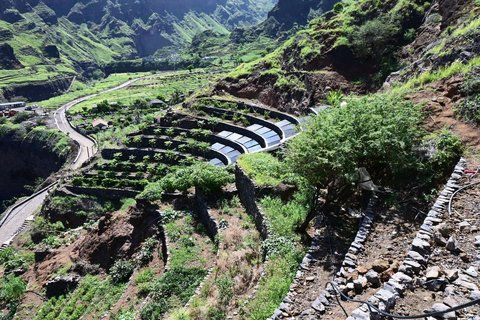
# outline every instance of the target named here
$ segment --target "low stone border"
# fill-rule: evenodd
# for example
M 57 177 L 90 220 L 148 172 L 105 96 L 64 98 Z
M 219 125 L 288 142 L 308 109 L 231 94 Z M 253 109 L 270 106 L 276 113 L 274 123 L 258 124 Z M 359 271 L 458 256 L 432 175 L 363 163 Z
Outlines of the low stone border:
M 429 257 L 431 255 L 433 238 L 433 227 L 443 222 L 442 215 L 447 208 L 450 199 L 453 193 L 460 188 L 458 183 L 464 172 L 466 161 L 462 158 L 455 168 L 444 189 L 429 212 L 412 243 L 411 249 L 400 267 L 398 272 L 391 277 L 388 282 L 384 283 L 383 288 L 376 292 L 368 301 L 383 311 L 387 311 L 394 307 L 397 299 L 401 297 L 407 289 L 413 286 L 414 282 L 414 277 L 420 274 L 421 270 L 426 268 Z M 347 320 L 365 320 L 374 318 L 378 318 L 378 314 L 372 310 L 371 314 L 367 305 L 363 305 L 353 311 L 351 315 Z
M 339 272 L 337 272 L 334 282 L 338 284 L 342 290 L 353 289 L 358 280 L 353 281 L 349 284 L 346 277 L 348 273 L 353 272 L 357 266 L 358 259 L 357 254 L 361 251 L 369 233 L 370 233 L 375 215 L 374 208 L 377 199 L 374 195 L 369 203 L 361 222 L 356 236 L 346 254 Z M 313 256 L 311 255 L 318 251 L 320 240 L 322 236 L 320 234 L 316 234 L 307 253 L 301 262 L 293 283 L 286 297 L 270 319 L 273 320 L 280 319 L 288 315 L 288 311 L 294 306 L 292 299 L 295 295 L 295 288 L 302 285 L 301 279 L 305 272 L 309 271 Z M 331 285 L 328 285 L 327 289 L 322 292 L 311 305 L 310 307 L 302 312 L 301 316 L 311 316 L 318 313 L 323 314 L 328 306 L 333 302 L 335 292 Z

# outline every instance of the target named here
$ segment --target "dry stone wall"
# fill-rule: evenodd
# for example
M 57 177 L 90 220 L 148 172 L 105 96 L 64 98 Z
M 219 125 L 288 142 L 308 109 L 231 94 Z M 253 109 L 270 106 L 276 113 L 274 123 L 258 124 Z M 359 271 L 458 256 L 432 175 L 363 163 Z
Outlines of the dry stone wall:
M 412 243 L 411 249 L 407 253 L 405 258 L 397 273 L 396 273 L 385 283 L 381 289 L 368 299 L 368 302 L 376 306 L 381 310 L 387 312 L 394 307 L 397 300 L 404 295 L 407 289 L 414 287 L 415 278 L 426 268 L 429 258 L 432 253 L 432 244 L 434 241 L 434 228 L 439 225 L 444 221 L 444 215 L 450 199 L 454 192 L 459 189 L 458 183 L 464 172 L 466 163 L 463 158 L 455 168 L 453 173 L 437 200 L 429 212 L 421 227 Z M 363 305 L 354 310 L 348 320 L 361 320 L 376 319 L 380 317 L 377 311 L 369 309 L 366 305 Z

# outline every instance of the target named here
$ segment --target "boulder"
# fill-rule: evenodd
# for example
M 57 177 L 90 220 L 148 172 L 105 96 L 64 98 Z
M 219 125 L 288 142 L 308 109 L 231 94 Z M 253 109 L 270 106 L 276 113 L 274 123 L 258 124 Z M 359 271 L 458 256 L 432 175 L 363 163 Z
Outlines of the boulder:
M 23 68 L 22 64 L 20 62 L 15 55 L 13 48 L 7 43 L 4 43 L 0 44 L 0 69 L 16 69 Z
M 45 54 L 46 57 L 51 58 L 56 58 L 56 59 L 60 58 L 60 54 L 58 49 L 57 46 L 53 45 L 46 45 L 43 50 Z
M 370 284 L 374 287 L 377 287 L 381 285 L 379 276 L 377 272 L 373 270 L 369 270 L 366 274 L 365 277 Z
M 446 311 L 451 308 L 446 305 L 442 303 L 435 303 L 432 307 L 431 311 L 434 312 L 442 312 Z M 453 320 L 457 319 L 455 312 L 449 312 L 442 315 L 441 319 L 451 320 Z
M 49 281 L 45 284 L 46 292 L 46 297 L 50 298 L 59 296 L 64 295 L 72 291 L 77 287 L 79 282 L 79 278 L 75 276 L 67 276 L 65 277 L 57 277 L 54 279 Z
M 454 238 L 456 237 L 451 236 L 448 240 L 446 245 L 446 249 L 452 252 L 459 252 L 460 250 L 458 246 L 458 241 Z
M 426 273 L 426 276 L 427 280 L 436 279 L 440 277 L 441 273 L 440 267 L 436 266 L 429 268 Z
M 381 259 L 377 259 L 379 260 L 375 260 L 372 265 L 372 269 L 377 272 L 382 272 L 387 270 L 388 268 L 389 270 L 390 265 L 388 261 Z
M 458 270 L 446 270 L 445 273 L 446 279 L 451 282 L 456 281 L 454 280 L 458 279 L 459 274 Z

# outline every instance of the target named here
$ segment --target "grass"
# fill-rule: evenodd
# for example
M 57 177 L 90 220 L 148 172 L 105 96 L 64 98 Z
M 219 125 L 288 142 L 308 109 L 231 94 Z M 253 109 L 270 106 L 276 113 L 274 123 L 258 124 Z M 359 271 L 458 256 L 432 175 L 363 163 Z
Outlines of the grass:
M 84 84 L 80 82 L 76 82 L 73 87 L 72 91 L 60 96 L 54 97 L 50 99 L 42 101 L 36 102 L 40 105 L 45 108 L 58 108 L 63 105 L 67 103 L 80 97 L 98 93 L 107 89 L 121 84 L 131 79 L 143 77 L 150 73 L 122 73 L 120 74 L 113 74 L 106 78 L 100 81 L 89 84 Z
M 131 104 L 137 100 L 152 99 L 161 96 L 169 100 L 176 92 L 180 92 L 186 94 L 206 86 L 213 82 L 217 79 L 217 75 L 208 73 L 200 73 L 184 71 L 161 73 L 152 75 L 147 79 L 139 81 L 128 88 L 109 92 L 90 99 L 75 106 L 68 113 L 75 114 L 83 110 L 90 110 L 94 105 L 106 100 L 110 102 L 121 102 L 124 104 Z M 139 77 L 141 75 L 145 76 L 145 74 L 136 74 L 135 77 Z M 104 82 L 101 82 L 104 88 Z
M 201 228 L 189 213 L 169 210 L 173 216 L 165 216 L 165 232 L 170 242 L 170 263 L 168 267 L 168 271 L 159 278 L 155 280 L 150 280 L 149 285 L 143 285 L 144 293 L 149 293 L 151 301 L 141 309 L 141 319 L 151 319 L 164 318 L 164 314 L 175 308 L 185 305 L 207 273 L 207 261 L 203 255 L 209 251 L 213 252 L 213 244 L 209 238 L 202 232 Z M 141 284 L 148 275 L 143 274 L 139 280 Z
M 476 67 L 480 66 L 480 57 L 474 57 L 469 62 L 465 63 L 458 61 L 453 62 L 452 64 L 446 67 L 437 70 L 425 72 L 411 79 L 404 84 L 401 85 L 392 89 L 393 92 L 399 92 L 423 86 L 423 85 L 444 79 L 448 78 L 456 74 L 460 74 L 465 75 L 471 72 Z
M 298 256 L 294 254 L 288 254 L 286 255 L 273 257 L 265 264 L 265 275 L 260 282 L 254 299 L 249 302 L 242 311 L 246 319 L 257 320 L 263 320 L 269 318 L 282 300 L 283 300 L 287 293 L 294 278 L 299 263 Z
M 282 182 L 281 175 L 281 165 L 280 161 L 269 153 L 255 153 L 251 154 L 247 154 L 243 155 L 238 159 L 237 163 L 245 172 L 249 177 L 253 179 L 255 183 L 259 186 L 276 186 Z

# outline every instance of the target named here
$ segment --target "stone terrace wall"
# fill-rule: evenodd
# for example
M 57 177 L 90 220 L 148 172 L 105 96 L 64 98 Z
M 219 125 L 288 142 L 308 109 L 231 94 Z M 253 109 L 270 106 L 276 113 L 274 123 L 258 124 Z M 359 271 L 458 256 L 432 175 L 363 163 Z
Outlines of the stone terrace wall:
M 95 188 L 75 186 L 65 186 L 66 190 L 75 194 L 79 194 L 91 196 L 112 200 L 117 200 L 127 198 L 135 198 L 140 192 L 130 190 L 120 189 L 111 189 Z
M 459 189 L 458 183 L 464 172 L 466 163 L 464 159 L 461 159 L 439 197 L 429 212 L 412 243 L 412 245 L 397 273 L 392 276 L 389 281 L 385 283 L 381 289 L 368 299 L 370 303 L 377 306 L 383 311 L 387 311 L 394 307 L 397 299 L 401 297 L 408 288 L 413 286 L 415 277 L 419 275 L 422 269 L 426 267 L 432 250 L 433 232 L 434 227 L 443 222 L 442 216 L 447 207 L 452 194 Z M 370 313 L 369 308 L 365 305 L 363 305 L 354 310 L 348 320 L 365 320 L 378 318 L 378 314 Z
M 258 196 L 255 184 L 237 164 L 235 173 L 236 181 L 236 185 L 239 197 L 242 204 L 245 208 L 247 213 L 253 217 L 256 227 L 260 234 L 263 240 L 267 239 L 269 236 L 269 229 L 267 224 L 266 219 L 263 213 L 258 206 L 256 202 L 257 196 Z
M 196 215 L 201 223 L 205 226 L 208 236 L 214 241 L 218 234 L 218 223 L 210 214 L 202 191 L 196 188 L 195 196 L 194 209 Z

